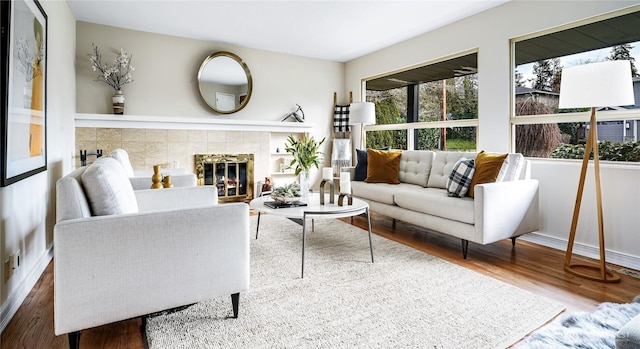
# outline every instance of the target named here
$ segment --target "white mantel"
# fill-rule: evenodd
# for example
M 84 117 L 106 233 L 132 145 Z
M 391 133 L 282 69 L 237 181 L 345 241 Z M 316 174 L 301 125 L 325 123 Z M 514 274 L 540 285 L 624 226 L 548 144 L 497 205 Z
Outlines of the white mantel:
M 306 123 L 253 120 L 240 120 L 229 117 L 229 119 L 190 117 L 137 115 L 91 114 L 78 113 L 75 117 L 75 127 L 115 128 L 178 129 L 213 130 L 238 131 L 294 132 L 311 132 L 315 124 L 310 123 Z

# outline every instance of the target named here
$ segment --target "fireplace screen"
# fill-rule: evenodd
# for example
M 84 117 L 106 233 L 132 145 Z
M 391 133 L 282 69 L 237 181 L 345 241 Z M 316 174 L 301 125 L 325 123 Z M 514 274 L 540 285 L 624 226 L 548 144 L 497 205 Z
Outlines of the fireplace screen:
M 215 185 L 218 189 L 218 198 L 219 202 L 249 201 L 253 198 L 253 171 L 254 159 L 253 154 L 195 154 L 195 165 L 198 185 Z

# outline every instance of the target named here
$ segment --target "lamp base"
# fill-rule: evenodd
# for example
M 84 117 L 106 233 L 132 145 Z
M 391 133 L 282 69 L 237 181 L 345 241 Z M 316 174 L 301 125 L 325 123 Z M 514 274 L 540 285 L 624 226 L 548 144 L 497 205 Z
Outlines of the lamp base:
M 565 265 L 564 270 L 572 274 L 592 280 L 601 282 L 610 283 L 616 283 L 621 281 L 620 276 L 611 272 L 607 270 L 604 271 L 604 278 L 603 278 L 601 269 L 599 266 L 582 264 L 574 264 L 570 265 Z

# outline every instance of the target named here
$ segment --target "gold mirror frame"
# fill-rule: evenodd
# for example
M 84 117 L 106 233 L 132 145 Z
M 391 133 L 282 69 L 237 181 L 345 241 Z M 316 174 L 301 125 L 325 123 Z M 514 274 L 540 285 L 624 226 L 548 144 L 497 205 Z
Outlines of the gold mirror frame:
M 205 103 L 214 111 L 221 114 L 231 114 L 242 110 L 248 103 L 250 99 L 252 91 L 252 77 L 249 69 L 245 62 L 238 56 L 230 52 L 224 51 L 220 51 L 210 55 L 204 60 L 199 69 L 197 77 L 199 91 Z M 246 79 L 246 84 L 228 83 L 222 83 L 218 84 L 214 83 L 208 84 L 202 79 L 208 75 L 215 74 L 221 78 L 225 74 L 224 78 L 228 77 L 227 73 L 234 70 L 237 72 L 241 71 L 236 68 L 241 68 Z M 234 96 L 235 107 L 231 109 L 222 109 L 218 108 L 216 94 L 219 92 L 225 94 Z M 228 65 L 230 60 L 235 61 L 239 66 Z M 213 86 L 212 88 L 206 88 L 207 84 Z M 217 87 L 225 91 L 216 91 Z M 214 67 L 214 62 L 218 65 Z M 236 74 L 237 79 L 240 74 Z M 222 68 L 228 67 L 232 69 Z M 213 70 L 217 68 L 217 71 Z

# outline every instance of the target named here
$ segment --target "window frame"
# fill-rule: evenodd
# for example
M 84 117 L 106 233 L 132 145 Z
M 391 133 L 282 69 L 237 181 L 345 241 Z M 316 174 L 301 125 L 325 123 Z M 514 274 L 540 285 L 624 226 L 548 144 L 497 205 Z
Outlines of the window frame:
M 415 131 L 422 129 L 436 129 L 460 127 L 475 127 L 477 135 L 479 127 L 479 114 L 473 119 L 450 120 L 442 121 L 432 121 L 410 122 L 399 124 L 369 125 L 364 126 L 364 136 L 366 140 L 366 132 L 370 131 L 403 130 L 407 130 L 407 150 L 414 150 L 415 140 Z M 367 82 L 372 80 L 402 72 L 439 63 L 445 61 L 472 54 L 479 54 L 479 48 L 474 48 L 453 54 L 441 57 L 425 62 L 369 77 L 361 80 L 361 94 L 366 100 L 367 94 Z
M 515 79 L 516 67 L 516 43 L 533 38 L 539 37 L 550 34 L 579 27 L 585 25 L 591 24 L 640 11 L 640 6 L 633 6 L 625 9 L 618 10 L 592 17 L 521 36 L 510 39 L 510 110 L 510 146 L 513 152 L 516 148 L 516 126 L 520 125 L 560 123 L 589 122 L 591 111 L 563 113 L 532 115 L 516 115 L 516 83 Z M 640 119 L 640 109 L 636 108 L 637 109 L 597 111 L 597 122 L 607 121 L 634 120 Z M 571 162 L 582 161 L 577 159 L 549 158 L 541 158 L 535 157 L 531 159 L 536 159 L 554 161 L 567 161 Z M 640 166 L 640 163 L 619 161 L 605 161 L 608 163 L 624 165 L 636 164 Z

